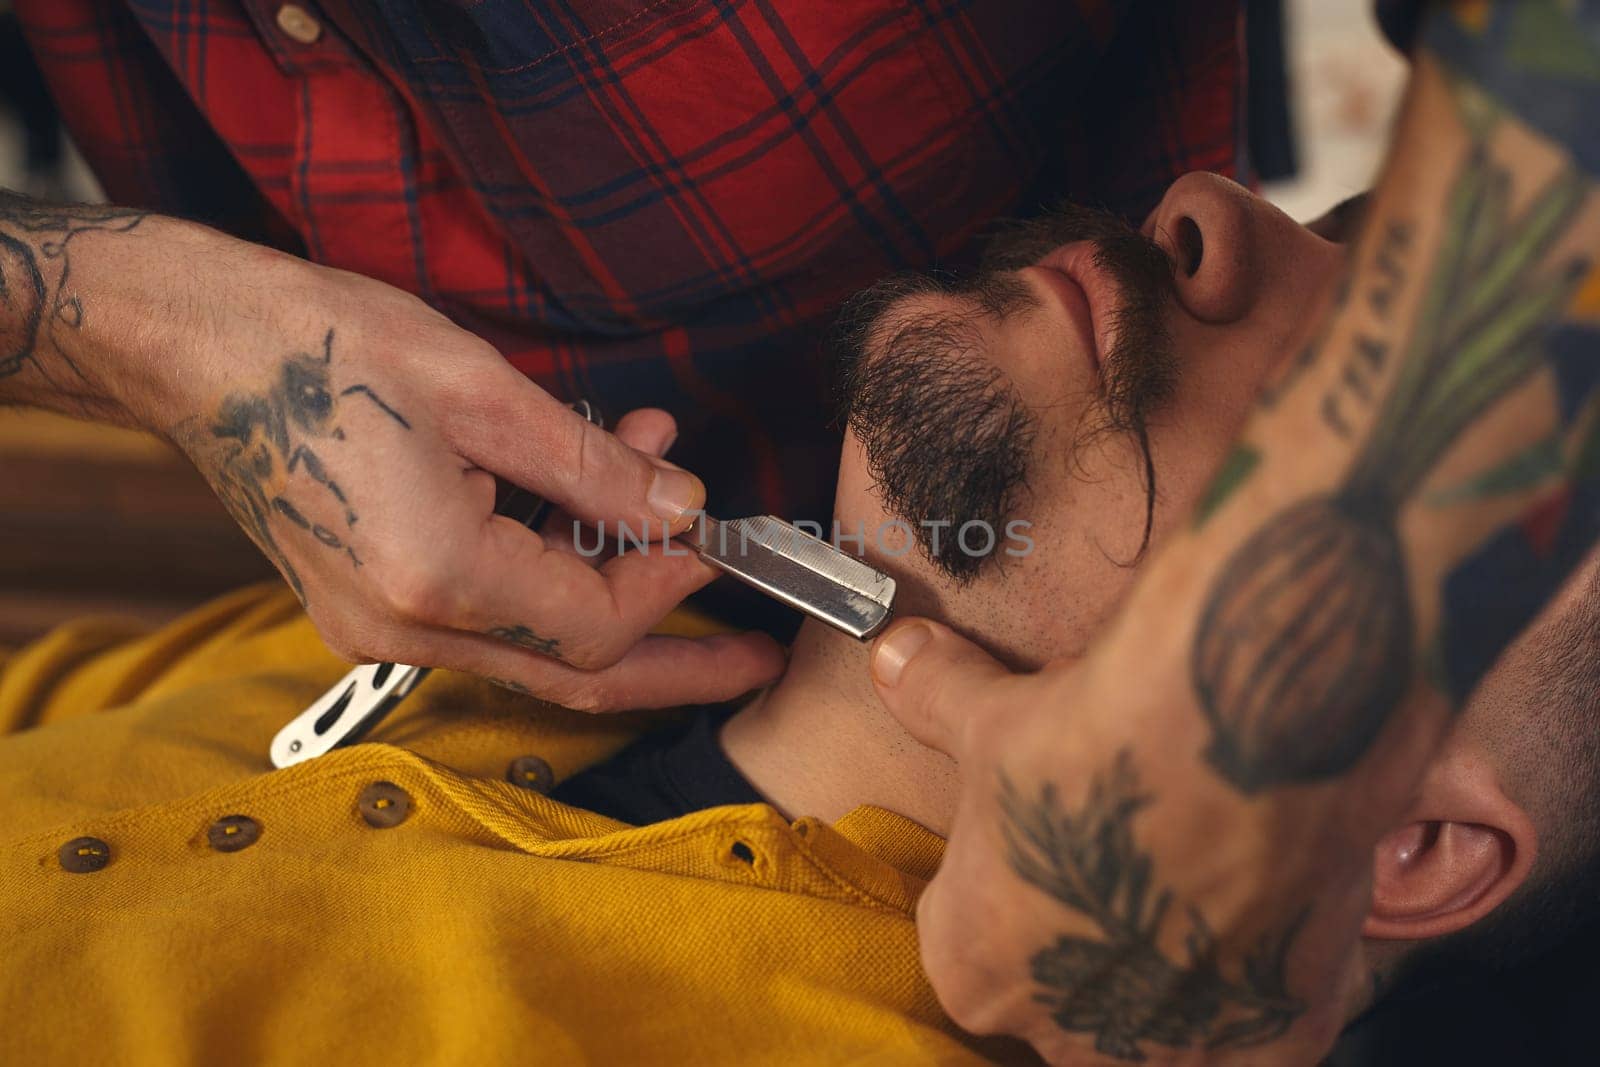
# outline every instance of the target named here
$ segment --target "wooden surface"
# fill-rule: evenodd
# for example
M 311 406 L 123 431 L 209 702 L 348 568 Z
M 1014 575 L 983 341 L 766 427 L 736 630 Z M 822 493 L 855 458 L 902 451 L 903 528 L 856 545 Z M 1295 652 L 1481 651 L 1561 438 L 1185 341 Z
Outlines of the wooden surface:
M 275 573 L 221 507 L 204 482 L 182 456 L 155 438 L 30 411 L 0 410 L 0 644 L 15 645 L 69 619 L 91 614 L 114 614 L 158 622 L 221 593 Z

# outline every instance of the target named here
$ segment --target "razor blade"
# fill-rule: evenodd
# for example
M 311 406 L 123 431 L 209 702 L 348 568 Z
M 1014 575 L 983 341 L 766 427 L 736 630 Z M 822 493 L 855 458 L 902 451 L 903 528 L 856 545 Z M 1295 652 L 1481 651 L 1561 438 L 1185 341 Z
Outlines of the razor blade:
M 881 630 L 892 616 L 896 585 L 892 578 L 787 522 L 772 516 L 755 516 L 724 522 L 702 514 L 681 537 L 708 563 L 769 596 L 859 640 L 867 640 Z

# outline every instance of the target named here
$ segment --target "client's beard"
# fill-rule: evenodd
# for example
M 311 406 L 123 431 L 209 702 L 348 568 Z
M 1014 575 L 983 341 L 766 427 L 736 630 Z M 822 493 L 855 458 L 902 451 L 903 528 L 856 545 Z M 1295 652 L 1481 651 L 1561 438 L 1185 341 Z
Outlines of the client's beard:
M 1006 539 L 1005 526 L 1026 488 L 1036 423 L 1001 370 L 981 354 L 981 319 L 1001 319 L 1036 305 L 1034 292 L 1014 273 L 1064 244 L 1085 240 L 1096 242 L 1096 263 L 1118 283 L 1119 303 L 1110 323 L 1114 341 L 1101 360 L 1100 402 L 1088 409 L 1074 452 L 1089 438 L 1108 432 L 1128 432 L 1141 446 L 1148 494 L 1145 542 L 1153 519 L 1154 477 L 1147 440 L 1147 414 L 1172 394 L 1177 364 L 1163 317 L 1172 288 L 1172 266 L 1162 249 L 1114 215 L 1068 204 L 1047 215 L 1010 225 L 990 242 L 977 276 L 961 283 L 920 275 L 899 275 L 883 280 L 845 303 L 832 342 L 843 416 L 861 444 L 887 510 L 910 525 L 923 555 L 953 580 L 969 582 Z M 885 328 L 885 314 L 908 295 L 938 293 L 963 297 L 969 309 L 916 315 Z M 970 522 L 986 523 L 993 536 L 981 539 L 988 552 L 970 551 L 954 535 Z

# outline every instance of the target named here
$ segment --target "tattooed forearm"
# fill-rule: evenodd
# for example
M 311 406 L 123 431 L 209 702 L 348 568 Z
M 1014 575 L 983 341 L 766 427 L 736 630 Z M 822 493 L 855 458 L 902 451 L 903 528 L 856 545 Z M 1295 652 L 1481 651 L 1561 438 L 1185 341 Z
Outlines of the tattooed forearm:
M 1238 549 L 1218 580 L 1201 618 L 1191 664 L 1196 691 L 1215 734 L 1208 758 L 1230 780 L 1246 790 L 1340 774 L 1359 760 L 1401 699 L 1413 673 L 1413 612 L 1397 525 L 1400 510 L 1445 451 L 1486 408 L 1542 366 L 1541 336 L 1588 270 L 1588 262 L 1572 256 L 1553 263 L 1546 258 L 1582 204 L 1588 182 L 1571 169 L 1555 175 L 1521 213 L 1508 209 L 1509 175 L 1479 146 L 1470 153 L 1447 208 L 1450 236 L 1440 245 L 1395 386 L 1385 395 L 1354 463 L 1336 492 L 1298 504 L 1277 516 Z M 1357 336 L 1353 356 L 1382 348 L 1384 342 Z
M 1099 1053 L 1127 1060 L 1144 1060 L 1143 1043 L 1175 1048 L 1241 1046 L 1271 1041 L 1284 1033 L 1305 1007 L 1286 987 L 1286 960 L 1300 922 L 1262 938 L 1230 977 L 1203 916 L 1191 906 L 1181 918 L 1171 917 L 1172 893 L 1153 884 L 1151 856 L 1135 842 L 1131 822 L 1152 797 L 1140 791 L 1131 758 L 1123 751 L 1108 772 L 1094 777 L 1081 808 L 1065 811 L 1053 785 L 1044 785 L 1037 798 L 1024 798 L 1003 775 L 1000 794 L 1009 864 L 1019 876 L 1095 926 L 1099 937 L 1064 935 L 1031 957 L 1032 978 L 1043 988 L 1036 999 L 1050 1008 L 1054 1020 L 1063 1030 L 1093 1034 Z M 1186 927 L 1183 958 L 1174 958 L 1159 945 L 1163 928 L 1178 922 Z
M 560 654 L 560 639 L 540 636 L 524 625 L 511 625 L 492 628 L 487 631 L 488 635 L 546 655 L 559 658 Z
M 1191 681 L 1212 733 L 1207 759 L 1227 780 L 1245 791 L 1341 776 L 1365 755 L 1420 673 L 1433 680 L 1456 705 L 1592 542 L 1600 512 L 1600 427 L 1594 386 L 1600 381 L 1600 275 L 1594 267 L 1595 243 L 1573 240 L 1592 214 L 1600 141 L 1587 117 L 1600 103 L 1600 4 L 1491 4 L 1443 6 L 1429 37 L 1467 65 L 1474 77 L 1446 82 L 1468 146 L 1443 203 L 1409 205 L 1429 215 L 1427 227 L 1391 210 L 1369 230 L 1370 253 L 1346 297 L 1358 326 L 1322 340 L 1302 364 L 1329 363 L 1318 408 L 1324 426 L 1352 449 L 1348 468 L 1333 490 L 1282 509 L 1235 550 L 1205 599 L 1190 652 Z M 1424 630 L 1401 522 L 1444 457 L 1496 407 L 1538 378 L 1546 384 L 1555 409 L 1530 417 L 1550 419 L 1547 438 L 1512 455 L 1485 454 L 1485 469 L 1467 483 L 1420 496 L 1435 509 L 1548 489 L 1518 520 L 1459 560 L 1439 591 L 1439 623 Z M 1587 85 L 1584 119 L 1517 91 L 1516 115 L 1487 93 L 1505 90 L 1508 65 L 1535 68 L 1555 53 L 1527 47 L 1550 38 L 1560 24 L 1568 36 L 1562 78 Z M 1261 461 L 1261 448 L 1243 445 L 1201 506 L 1202 517 L 1215 511 Z M 1525 168 L 1528 126 L 1559 137 L 1544 166 Z M 1585 51 L 1589 68 L 1580 78 L 1571 60 Z
M 1346 355 L 1339 379 L 1321 398 L 1318 417 L 1342 439 L 1352 437 L 1346 414 L 1348 408 L 1371 408 L 1378 382 L 1388 365 L 1389 345 L 1383 338 L 1359 337 Z M 1413 240 L 1412 225 L 1396 220 L 1385 225 L 1372 280 L 1365 279 L 1365 303 L 1379 319 L 1388 320 L 1397 293 L 1406 276 L 1404 262 Z M 1254 471 L 1262 458 L 1259 450 L 1247 442 L 1236 445 L 1197 504 L 1194 516 L 1195 527 L 1200 527 Z M 1273 409 L 1326 352 L 1331 326 L 1324 326 L 1316 338 L 1303 347 L 1259 397 L 1263 409 Z M 1347 275 L 1341 282 L 1328 315 L 1332 318 L 1349 306 L 1353 280 Z
M 78 330 L 85 317 L 84 298 L 74 289 L 70 250 L 74 240 L 88 232 L 130 233 L 147 218 L 145 213 L 101 206 L 59 206 L 42 204 L 0 191 L 0 379 L 16 376 L 29 366 L 52 382 L 51 371 L 42 358 L 48 353 L 77 379 L 85 378 L 66 346 L 56 338 L 56 329 Z
M 306 594 L 297 570 L 285 554 L 274 530 L 274 519 L 308 535 L 323 547 L 344 554 L 355 567 L 362 563 L 348 537 L 359 518 L 345 489 L 328 471 L 319 449 L 346 438 L 340 419 L 342 398 L 354 396 L 365 398 L 399 427 L 410 430 L 410 423 L 366 384 L 353 384 L 339 390 L 331 381 L 335 332 L 331 327 L 323 337 L 320 353 L 297 353 L 282 361 L 276 381 L 256 392 L 229 394 L 210 421 L 190 420 L 180 434 L 228 509 L 280 569 L 303 601 Z M 299 471 L 322 490 L 323 499 L 296 502 L 288 497 L 287 477 Z M 336 511 L 338 519 L 320 523 L 306 514 L 310 511 Z
M 35 356 L 38 335 L 47 298 L 45 284 L 36 256 L 31 247 L 0 230 L 0 377 L 18 373 Z
M 1350 416 L 1351 411 L 1369 411 L 1377 401 L 1379 384 L 1388 369 L 1391 345 L 1385 337 L 1362 334 L 1353 339 L 1344 358 L 1339 377 L 1322 398 L 1320 413 L 1323 423 L 1346 440 L 1354 437 Z M 1393 219 L 1383 225 L 1369 280 L 1364 277 L 1362 298 L 1376 321 L 1386 327 L 1393 326 L 1394 304 L 1408 276 L 1406 263 L 1414 241 L 1414 226 L 1408 221 Z

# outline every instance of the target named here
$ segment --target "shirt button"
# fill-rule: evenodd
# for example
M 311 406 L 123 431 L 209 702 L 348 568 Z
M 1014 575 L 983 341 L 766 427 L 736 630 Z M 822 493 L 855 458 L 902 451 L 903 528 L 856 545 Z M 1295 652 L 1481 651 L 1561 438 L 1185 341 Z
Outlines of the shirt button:
M 250 817 L 241 815 L 227 815 L 218 820 L 208 829 L 208 842 L 215 851 L 226 853 L 236 852 L 248 847 L 257 841 L 261 832 L 260 824 Z
M 358 799 L 358 809 L 361 816 L 370 826 L 377 828 L 389 828 L 399 825 L 408 818 L 412 805 L 411 797 L 402 789 L 393 783 L 381 781 L 370 784 L 363 790 Z
M 276 23 L 280 30 L 293 40 L 303 45 L 310 45 L 318 41 L 322 33 L 321 23 L 304 8 L 296 4 L 285 4 L 280 6 L 276 14 Z
M 100 839 L 86 836 L 73 839 L 65 844 L 58 850 L 58 857 L 61 867 L 69 873 L 90 873 L 98 871 L 107 866 L 111 859 L 111 850 L 109 844 Z
M 506 776 L 511 783 L 539 793 L 547 793 L 553 786 L 555 781 L 552 768 L 543 758 L 529 755 L 516 758 L 509 765 Z

